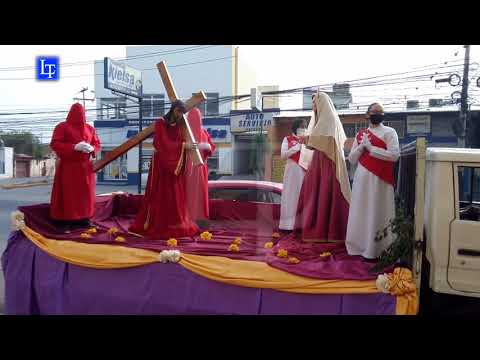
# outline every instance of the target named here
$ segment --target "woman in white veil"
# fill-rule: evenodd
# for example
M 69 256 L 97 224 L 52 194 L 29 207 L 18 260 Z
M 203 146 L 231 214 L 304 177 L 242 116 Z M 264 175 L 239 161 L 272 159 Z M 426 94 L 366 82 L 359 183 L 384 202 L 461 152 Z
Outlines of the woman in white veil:
M 314 114 L 308 128 L 306 136 L 301 139 L 308 149 L 303 149 L 302 164 L 309 167 L 303 182 L 298 205 L 295 226 L 296 235 L 306 242 L 345 242 L 351 192 L 345 160 L 343 148 L 346 138 L 343 127 L 333 104 L 331 100 L 327 94 L 319 92 L 313 97 L 314 107 Z

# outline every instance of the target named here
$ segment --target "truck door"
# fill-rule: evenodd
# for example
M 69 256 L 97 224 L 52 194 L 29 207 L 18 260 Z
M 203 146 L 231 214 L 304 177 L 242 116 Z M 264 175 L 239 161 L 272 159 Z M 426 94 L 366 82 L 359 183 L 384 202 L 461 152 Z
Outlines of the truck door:
M 450 249 L 447 280 L 452 289 L 465 292 L 469 292 L 473 295 L 480 292 L 480 164 L 465 163 L 459 164 L 454 163 L 453 166 L 455 193 L 455 217 L 450 226 Z

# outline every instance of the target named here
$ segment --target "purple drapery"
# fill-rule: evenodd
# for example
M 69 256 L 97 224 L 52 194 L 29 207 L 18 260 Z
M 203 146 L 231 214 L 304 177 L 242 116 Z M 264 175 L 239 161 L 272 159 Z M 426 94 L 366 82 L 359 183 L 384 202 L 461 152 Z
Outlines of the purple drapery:
M 153 264 L 127 269 L 100 270 L 77 266 L 60 261 L 47 254 L 37 247 L 20 232 L 13 232 L 10 237 L 7 248 L 2 256 L 2 262 L 5 278 L 6 314 L 93 315 L 157 315 L 161 314 L 176 315 L 214 314 L 221 315 L 316 315 L 330 314 L 387 315 L 395 314 L 396 298 L 386 294 L 338 295 L 311 295 L 286 293 L 273 290 L 242 287 L 225 284 L 204 278 L 189 271 L 178 264 Z

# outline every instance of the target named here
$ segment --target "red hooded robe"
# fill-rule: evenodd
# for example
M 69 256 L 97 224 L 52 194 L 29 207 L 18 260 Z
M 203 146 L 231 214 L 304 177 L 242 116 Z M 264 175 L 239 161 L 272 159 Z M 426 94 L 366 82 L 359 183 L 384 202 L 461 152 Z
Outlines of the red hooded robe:
M 57 156 L 56 168 L 51 197 L 50 214 L 53 219 L 66 221 L 71 220 L 79 220 L 91 218 L 94 214 L 95 206 L 95 176 L 90 158 L 100 151 L 100 142 L 93 127 L 86 123 L 85 110 L 81 104 L 77 103 L 71 107 L 66 120 L 55 127 L 50 146 Z M 74 149 L 75 145 L 83 141 L 94 147 L 94 153 L 87 154 Z
M 189 160 L 187 165 L 186 190 L 187 207 L 191 218 L 195 221 L 208 219 L 209 217 L 208 179 L 208 171 L 207 158 L 211 156 L 215 151 L 216 147 L 207 131 L 202 128 L 202 121 L 200 109 L 194 108 L 188 113 L 188 120 L 197 143 L 209 143 L 211 147 L 211 150 L 200 150 L 204 164 L 202 165 L 192 166 L 191 160 Z

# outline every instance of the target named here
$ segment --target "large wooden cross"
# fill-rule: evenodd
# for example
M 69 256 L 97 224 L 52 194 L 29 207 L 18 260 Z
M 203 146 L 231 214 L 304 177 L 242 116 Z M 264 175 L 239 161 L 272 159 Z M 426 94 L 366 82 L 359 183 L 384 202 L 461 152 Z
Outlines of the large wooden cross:
M 110 163 L 146 139 L 154 133 L 155 124 L 153 123 L 135 136 L 131 138 L 108 153 L 101 159 L 96 161 L 93 165 L 94 173 L 102 169 Z M 161 61 L 157 66 L 168 97 L 171 102 L 176 101 L 178 97 L 165 62 Z M 207 99 L 203 91 L 200 91 L 193 95 L 190 99 L 185 102 L 187 112 Z M 187 132 L 186 134 L 188 143 L 197 143 L 188 121 L 184 114 L 184 119 Z M 191 150 L 193 165 L 204 164 L 198 148 Z

